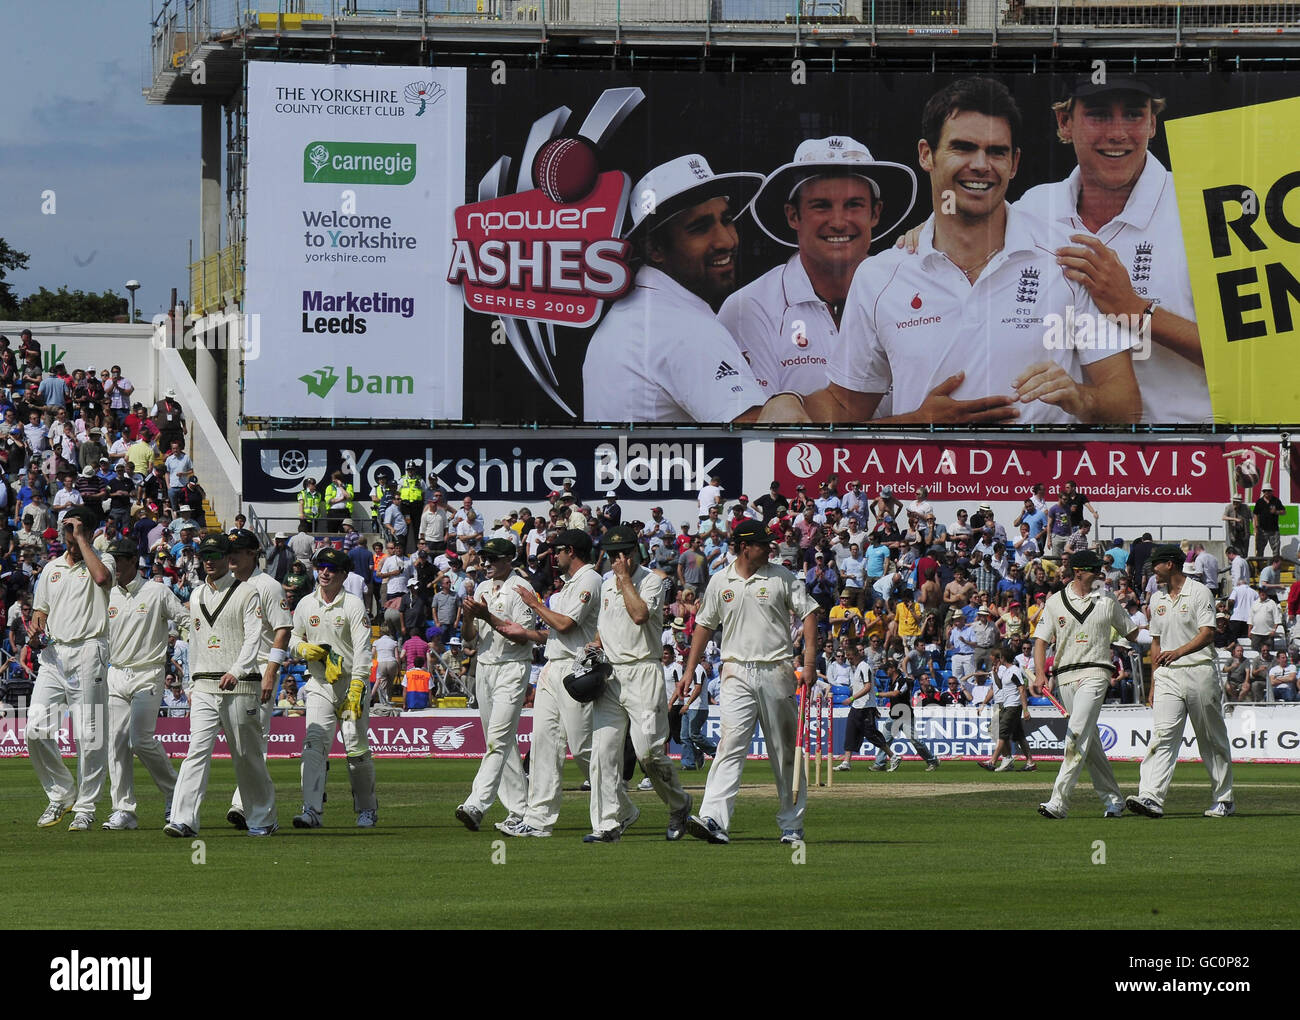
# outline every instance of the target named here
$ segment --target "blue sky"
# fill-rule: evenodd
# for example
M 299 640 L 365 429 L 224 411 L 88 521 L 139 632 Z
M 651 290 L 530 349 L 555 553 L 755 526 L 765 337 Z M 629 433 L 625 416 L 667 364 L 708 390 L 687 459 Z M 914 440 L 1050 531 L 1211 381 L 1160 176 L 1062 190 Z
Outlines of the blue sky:
M 196 107 L 150 106 L 140 92 L 149 80 L 150 0 L 46 0 L 36 5 L 3 0 L 6 47 L 0 68 L 0 178 L 0 237 L 31 256 L 28 269 L 7 275 L 17 295 L 62 285 L 92 291 L 112 290 L 126 297 L 125 280 L 138 278 L 137 308 L 146 318 L 165 307 L 171 286 L 186 294 L 188 244 L 198 231 L 199 112 Z M 55 191 L 55 214 L 42 215 L 42 191 Z

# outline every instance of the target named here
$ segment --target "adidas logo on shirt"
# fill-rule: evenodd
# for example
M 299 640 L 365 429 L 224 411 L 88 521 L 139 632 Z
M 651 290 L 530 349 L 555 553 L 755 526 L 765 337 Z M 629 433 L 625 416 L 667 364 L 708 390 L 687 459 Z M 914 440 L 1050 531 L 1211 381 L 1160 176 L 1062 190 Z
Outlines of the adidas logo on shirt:
M 731 366 L 724 360 L 719 365 L 715 377 L 715 382 L 729 376 L 736 376 L 739 374 L 737 370 Z

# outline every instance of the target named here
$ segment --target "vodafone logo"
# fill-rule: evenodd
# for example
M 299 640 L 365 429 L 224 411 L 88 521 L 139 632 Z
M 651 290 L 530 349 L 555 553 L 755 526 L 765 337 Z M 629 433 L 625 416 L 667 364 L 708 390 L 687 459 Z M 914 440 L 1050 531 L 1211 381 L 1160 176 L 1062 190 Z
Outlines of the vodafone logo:
M 924 305 L 918 291 L 911 300 L 910 305 L 914 310 L 918 310 Z
M 438 750 L 451 751 L 457 750 L 463 746 L 466 740 L 465 731 L 474 726 L 471 720 L 458 726 L 445 725 L 435 730 L 432 736 L 432 743 Z
M 788 470 L 798 478 L 810 478 L 820 470 L 822 462 L 821 452 L 814 446 L 808 443 L 798 443 L 789 450 L 786 458 Z

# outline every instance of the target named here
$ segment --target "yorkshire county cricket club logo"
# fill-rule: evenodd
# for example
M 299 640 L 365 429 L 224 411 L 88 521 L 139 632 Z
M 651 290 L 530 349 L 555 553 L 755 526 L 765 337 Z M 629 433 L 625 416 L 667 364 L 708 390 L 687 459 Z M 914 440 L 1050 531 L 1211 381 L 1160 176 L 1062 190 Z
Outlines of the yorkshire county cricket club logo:
M 528 135 L 512 194 L 508 194 L 511 158 L 502 155 L 478 184 L 478 202 L 456 209 L 456 232 L 447 280 L 461 288 L 468 309 L 500 319 L 511 347 L 546 394 L 571 417 L 578 417 L 557 392 L 558 381 L 550 359 L 556 352 L 556 326 L 583 328 L 596 324 L 605 302 L 619 299 L 632 284 L 628 243 L 620 238 L 630 187 L 629 175 L 617 170 L 600 171 L 600 149 L 646 96 L 639 87 L 604 90 L 574 136 L 563 133 L 573 111 L 563 106 L 535 120 Z

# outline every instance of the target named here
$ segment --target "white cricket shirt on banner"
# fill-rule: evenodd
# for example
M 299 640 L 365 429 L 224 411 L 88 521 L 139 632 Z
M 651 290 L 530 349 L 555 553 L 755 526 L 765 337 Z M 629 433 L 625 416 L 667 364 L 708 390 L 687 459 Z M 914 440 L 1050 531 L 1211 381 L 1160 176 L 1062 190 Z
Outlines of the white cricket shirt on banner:
M 1183 237 L 1172 175 L 1151 153 L 1124 209 L 1094 235 L 1115 252 L 1128 272 L 1136 293 L 1171 313 L 1195 322 L 1196 316 Z M 1205 369 L 1158 343 L 1152 343 L 1150 357 L 1133 362 L 1142 395 L 1142 421 L 1157 423 L 1210 423 L 1213 419 Z M 1077 216 L 1082 173 L 1077 167 L 1065 181 L 1032 187 L 1012 208 L 1064 225 L 1068 233 L 1091 233 Z
M 958 266 L 934 247 L 934 215 L 923 224 L 916 255 L 895 248 L 865 260 L 854 276 L 842 321 L 841 340 L 833 352 L 828 370 L 829 381 L 856 392 L 885 394 L 893 387 L 893 413 L 904 414 L 915 410 L 937 384 L 963 370 L 967 376 L 952 395 L 957 401 L 1014 393 L 1012 382 L 1033 362 L 1051 361 L 1063 367 L 1076 382 L 1085 382 L 1083 367 L 1130 348 L 1127 332 L 1119 336 L 1119 350 L 1047 349 L 1048 315 L 1064 316 L 1071 306 L 1075 322 L 1081 314 L 1100 314 L 1085 288 L 1066 279 L 1056 262 L 1055 249 L 1068 243 L 1068 235 L 1059 227 L 1008 207 L 1004 245 L 972 285 Z M 1059 408 L 1039 401 L 1018 405 L 1018 424 L 1063 424 L 1076 420 Z
M 657 269 L 644 265 L 637 273 L 633 289 L 609 309 L 588 346 L 583 367 L 584 420 L 591 421 L 730 422 L 750 408 L 764 404 L 767 397 L 729 334 L 706 302 Z
M 795 254 L 787 262 L 772 269 L 726 299 L 718 314 L 719 321 L 727 328 L 749 364 L 759 384 L 769 397 L 783 391 L 808 395 L 826 387 L 829 352 L 838 341 L 838 330 L 826 303 L 817 296 L 799 255 Z

